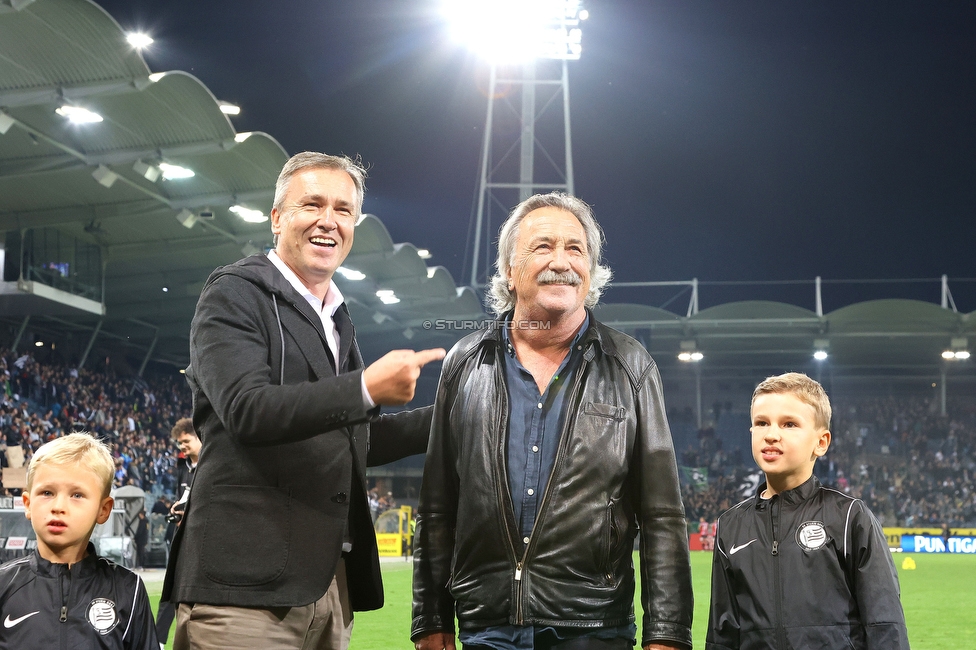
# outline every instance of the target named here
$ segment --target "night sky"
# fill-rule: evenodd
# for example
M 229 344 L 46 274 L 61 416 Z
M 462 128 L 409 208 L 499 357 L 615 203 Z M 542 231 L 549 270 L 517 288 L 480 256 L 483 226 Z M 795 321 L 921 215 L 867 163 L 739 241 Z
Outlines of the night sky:
M 584 30 L 582 60 L 569 64 L 576 193 L 592 205 L 607 235 L 606 257 L 618 281 L 665 280 L 742 281 L 807 280 L 809 285 L 704 286 L 701 307 L 738 298 L 780 299 L 813 309 L 812 279 L 935 278 L 947 273 L 959 311 L 976 311 L 976 105 L 976 3 L 591 0 Z M 485 119 L 487 66 L 449 39 L 435 0 L 289 0 L 285 1 L 113 0 L 99 3 L 126 29 L 144 29 L 157 40 L 144 56 L 153 72 L 180 68 L 199 77 L 219 99 L 239 104 L 243 113 L 231 119 L 238 131 L 265 130 L 292 153 L 307 149 L 361 156 L 371 169 L 364 209 L 380 216 L 396 240 L 431 249 L 432 263 L 446 266 L 460 283 L 477 184 L 479 153 Z M 932 284 L 827 284 L 824 290 L 825 311 L 868 298 L 911 297 L 938 302 L 941 289 Z M 612 289 L 606 300 L 662 305 L 677 291 Z M 682 313 L 687 303 L 682 297 L 669 306 Z

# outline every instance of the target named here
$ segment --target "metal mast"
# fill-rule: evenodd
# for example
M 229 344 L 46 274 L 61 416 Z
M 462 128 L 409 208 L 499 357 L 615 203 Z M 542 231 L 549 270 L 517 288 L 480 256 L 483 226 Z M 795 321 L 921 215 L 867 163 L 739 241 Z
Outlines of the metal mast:
M 490 63 L 486 120 L 482 146 L 476 219 L 473 234 L 473 251 L 469 282 L 472 287 L 484 286 L 491 274 L 490 244 L 498 226 L 515 204 L 537 193 L 558 190 L 573 194 L 574 189 L 568 71 L 568 61 L 579 59 L 581 50 L 579 21 L 587 16 L 577 0 L 564 0 L 556 3 L 558 11 L 549 19 L 534 55 L 519 66 Z

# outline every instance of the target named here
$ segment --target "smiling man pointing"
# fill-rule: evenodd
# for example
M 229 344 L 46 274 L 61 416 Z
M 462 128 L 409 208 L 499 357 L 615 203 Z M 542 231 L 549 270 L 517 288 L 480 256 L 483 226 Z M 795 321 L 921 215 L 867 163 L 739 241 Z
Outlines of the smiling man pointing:
M 174 648 L 347 648 L 352 628 L 352 611 L 381 608 L 383 595 L 375 540 L 366 498 L 365 468 L 425 451 L 431 408 L 378 417 L 378 405 L 401 405 L 412 399 L 422 365 L 444 357 L 444 350 L 395 350 L 364 369 L 350 316 L 332 276 L 350 252 L 363 198 L 365 169 L 350 158 L 306 152 L 289 159 L 278 177 L 271 219 L 276 249 L 215 270 L 202 292 L 191 327 L 189 381 L 193 390 L 194 424 L 203 444 L 185 519 L 174 541 L 163 596 L 179 603 Z

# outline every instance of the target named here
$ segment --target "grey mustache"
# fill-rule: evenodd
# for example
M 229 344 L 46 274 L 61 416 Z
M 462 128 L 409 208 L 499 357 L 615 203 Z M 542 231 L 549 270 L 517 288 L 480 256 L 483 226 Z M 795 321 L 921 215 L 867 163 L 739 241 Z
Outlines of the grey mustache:
M 537 276 L 538 283 L 542 285 L 553 284 L 561 284 L 573 286 L 578 286 L 583 283 L 580 275 L 573 271 L 569 271 L 558 273 L 551 270 L 545 270 Z

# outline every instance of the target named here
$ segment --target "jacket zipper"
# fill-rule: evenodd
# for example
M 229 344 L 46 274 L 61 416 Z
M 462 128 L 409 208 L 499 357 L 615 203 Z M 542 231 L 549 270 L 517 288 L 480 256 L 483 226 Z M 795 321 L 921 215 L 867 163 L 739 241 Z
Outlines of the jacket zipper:
M 785 649 L 787 647 L 785 630 L 782 619 L 782 604 L 783 598 L 779 557 L 779 541 L 777 537 L 777 527 L 781 510 L 781 500 L 779 495 L 774 495 L 771 500 L 770 509 L 770 515 L 772 539 L 773 573 L 776 608 L 775 606 L 777 648 Z
M 70 570 L 67 564 L 59 568 L 59 589 L 61 597 L 61 604 L 59 621 L 63 624 L 67 622 L 67 613 L 68 593 L 70 590 Z M 62 624 L 59 628 L 60 646 L 62 650 L 66 650 L 66 627 Z M 66 573 L 67 575 L 67 590 L 65 583 Z
M 516 556 L 514 544 L 512 540 L 511 529 L 508 536 L 510 546 L 516 565 L 514 577 L 515 581 L 516 615 L 515 625 L 524 625 L 523 617 L 522 588 L 521 580 L 523 568 L 527 561 L 532 543 L 535 538 L 535 531 L 550 498 L 552 486 L 552 480 L 563 454 L 563 443 L 571 427 L 571 418 L 567 417 L 561 435 L 560 443 L 546 487 L 536 515 L 535 521 L 529 535 L 529 541 L 526 545 L 520 561 Z M 585 359 L 577 370 L 569 402 L 565 402 L 564 406 L 571 408 L 575 401 L 579 391 L 585 366 Z M 509 518 L 505 517 L 506 523 Z

